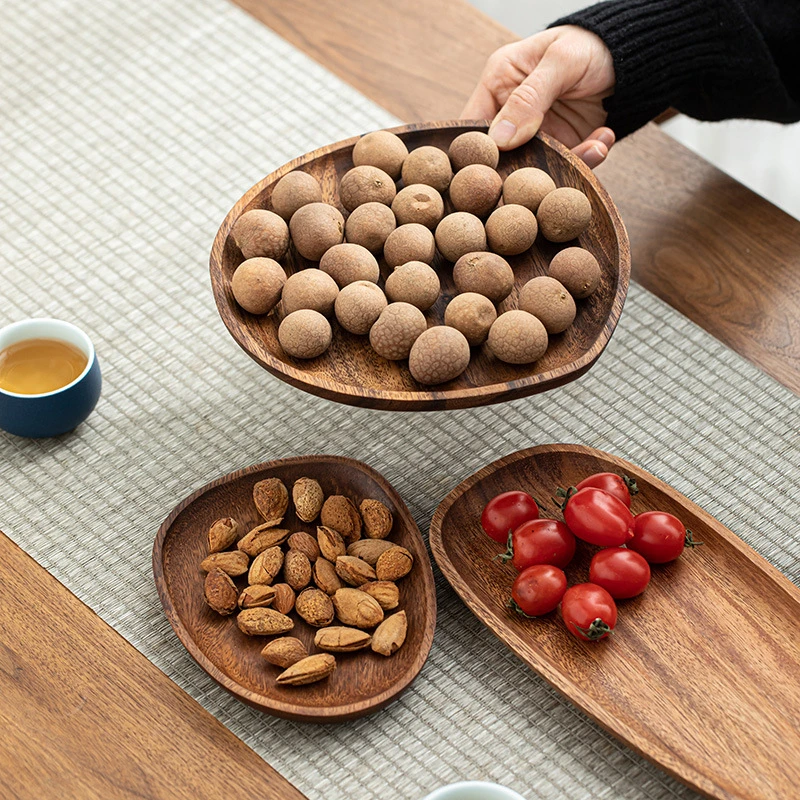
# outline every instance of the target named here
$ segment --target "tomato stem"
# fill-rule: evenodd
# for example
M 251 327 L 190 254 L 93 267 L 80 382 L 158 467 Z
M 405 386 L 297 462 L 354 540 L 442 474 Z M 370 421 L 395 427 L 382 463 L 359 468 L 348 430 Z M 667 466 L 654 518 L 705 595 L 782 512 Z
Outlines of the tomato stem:
M 639 489 L 635 479 L 633 479 L 628 476 L 624 474 L 621 477 L 628 489 L 631 496 L 633 496 L 639 493 Z
M 576 494 L 578 490 L 575 486 L 571 486 L 566 490 L 557 486 L 556 493 L 560 500 L 554 497 L 551 498 L 557 507 L 563 511 L 565 509 L 568 502 L 571 497 Z
M 704 543 L 701 541 L 696 541 L 693 537 L 693 533 L 690 529 L 686 529 L 685 536 L 685 547 L 693 548 L 701 545 Z
M 527 614 L 526 614 L 514 600 L 510 598 L 507 603 L 507 608 L 514 610 L 518 614 L 528 619 L 533 620 L 538 618 Z
M 575 624 L 575 628 L 589 641 L 595 641 L 600 639 L 607 635 L 614 635 L 614 630 L 608 624 L 598 617 L 586 628 L 583 628 Z
M 507 549 L 505 553 L 498 554 L 493 557 L 493 560 L 498 560 L 505 563 L 513 558 L 513 530 L 509 529 L 507 540 Z

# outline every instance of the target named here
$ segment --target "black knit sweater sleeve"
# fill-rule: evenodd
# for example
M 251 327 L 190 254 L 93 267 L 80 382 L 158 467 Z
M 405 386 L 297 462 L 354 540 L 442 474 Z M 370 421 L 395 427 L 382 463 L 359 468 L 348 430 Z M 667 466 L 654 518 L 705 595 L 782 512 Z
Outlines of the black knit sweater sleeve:
M 594 32 L 602 38 L 613 55 L 616 74 L 615 93 L 604 102 L 609 115 L 607 123 L 621 138 L 671 107 L 700 120 L 718 120 L 738 117 L 788 122 L 800 121 L 800 0 L 613 0 L 598 4 L 561 19 L 553 25 L 574 24 Z

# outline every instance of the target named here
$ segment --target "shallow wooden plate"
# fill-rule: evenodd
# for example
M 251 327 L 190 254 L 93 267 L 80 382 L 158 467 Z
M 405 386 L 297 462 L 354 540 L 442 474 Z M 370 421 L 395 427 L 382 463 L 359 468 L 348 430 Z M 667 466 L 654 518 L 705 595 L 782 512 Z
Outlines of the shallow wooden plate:
M 483 347 L 474 349 L 470 366 L 458 379 L 436 387 L 426 387 L 413 380 L 405 362 L 390 362 L 376 355 L 367 339 L 346 332 L 334 321 L 333 344 L 323 356 L 309 361 L 295 360 L 284 353 L 277 340 L 278 317 L 275 313 L 262 317 L 245 313 L 234 300 L 230 286 L 231 277 L 243 258 L 228 233 L 242 212 L 257 208 L 270 208 L 272 186 L 287 173 L 299 168 L 317 177 L 322 186 L 324 200 L 337 206 L 347 216 L 338 198 L 338 179 L 353 166 L 351 154 L 357 137 L 316 150 L 281 167 L 254 186 L 235 205 L 221 225 L 211 250 L 210 265 L 212 287 L 219 312 L 232 337 L 251 357 L 277 377 L 305 391 L 342 403 L 391 410 L 423 410 L 471 407 L 504 401 L 551 389 L 578 378 L 590 368 L 605 348 L 618 322 L 628 288 L 631 257 L 627 235 L 614 204 L 591 170 L 558 142 L 542 134 L 524 146 L 502 155 L 498 169 L 502 176 L 523 166 L 537 166 L 549 172 L 558 186 L 573 186 L 585 192 L 593 207 L 592 225 L 576 242 L 597 256 L 603 271 L 602 284 L 590 298 L 579 302 L 576 321 L 565 333 L 552 337 L 547 353 L 536 364 L 515 366 L 501 363 Z M 463 121 L 419 123 L 392 129 L 413 149 L 426 143 L 446 149 L 454 137 L 468 130 L 486 130 L 486 123 Z M 565 245 L 550 244 L 540 236 L 531 251 L 509 259 L 516 273 L 516 288 L 499 310 L 516 307 L 519 288 L 533 276 L 545 274 L 552 256 Z M 443 324 L 444 309 L 455 293 L 451 265 L 437 256 L 434 263 L 442 283 L 442 297 L 427 314 L 429 324 Z M 282 262 L 289 273 L 319 264 L 302 259 L 292 247 Z M 381 259 L 382 283 L 391 271 Z M 446 212 L 453 211 L 446 197 Z
M 440 505 L 432 520 L 430 542 L 438 566 L 467 605 L 513 652 L 604 728 L 678 779 L 711 798 L 783 799 L 796 796 L 800 782 L 800 644 L 795 633 L 800 615 L 800 590 L 719 522 L 669 486 L 634 465 L 603 452 L 575 445 L 546 445 L 515 453 L 492 463 L 455 488 Z M 500 492 L 517 488 L 529 491 L 547 508 L 546 516 L 559 517 L 551 496 L 557 486 L 567 487 L 596 471 L 612 471 L 635 478 L 641 491 L 633 500 L 633 513 L 657 508 L 677 515 L 703 544 L 671 564 L 653 567 L 652 583 L 641 597 L 620 602 L 616 636 L 601 643 L 583 643 L 571 636 L 555 613 L 530 622 L 505 607 L 515 570 L 491 559 L 502 548 L 483 534 L 478 520 L 486 501 Z M 585 545 L 567 571 L 571 584 L 588 580 L 589 547 Z
M 243 701 L 270 714 L 303 721 L 337 722 L 375 712 L 399 696 L 411 683 L 424 665 L 432 644 L 436 618 L 435 591 L 430 561 L 418 527 L 398 494 L 382 476 L 363 463 L 347 458 L 320 455 L 285 459 L 257 465 L 230 474 L 211 483 L 184 499 L 170 514 L 159 529 L 153 549 L 153 568 L 157 590 L 169 621 L 188 652 L 216 682 Z M 234 616 L 220 617 L 205 604 L 203 588 L 204 576 L 198 566 L 207 553 L 206 536 L 210 523 L 223 516 L 234 516 L 247 531 L 262 521 L 252 501 L 253 484 L 268 477 L 280 477 L 291 491 L 292 482 L 304 476 L 318 480 L 326 495 L 343 494 L 356 501 L 367 498 L 379 499 L 392 510 L 395 520 L 390 540 L 407 548 L 416 560 L 411 573 L 400 582 L 400 608 L 407 610 L 409 629 L 405 645 L 389 659 L 369 651 L 337 655 L 337 669 L 329 679 L 303 687 L 278 686 L 274 680 L 281 670 L 267 663 L 259 653 L 269 639 L 265 637 L 247 637 L 238 630 Z M 296 623 L 291 635 L 299 637 L 312 651 L 315 630 L 292 613 Z M 316 525 L 299 522 L 291 505 L 282 527 L 315 533 Z M 234 579 L 244 589 L 246 578 Z

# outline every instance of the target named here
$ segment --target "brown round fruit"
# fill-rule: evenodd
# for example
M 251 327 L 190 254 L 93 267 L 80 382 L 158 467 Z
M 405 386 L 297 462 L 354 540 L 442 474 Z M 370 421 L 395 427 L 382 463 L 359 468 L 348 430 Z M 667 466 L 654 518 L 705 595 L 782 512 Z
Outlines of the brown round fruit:
M 451 143 L 449 149 L 449 155 L 454 170 L 458 171 L 469 165 L 476 164 L 485 165 L 495 170 L 499 162 L 499 150 L 493 139 L 485 133 L 478 131 L 470 131 L 457 136 Z
M 392 201 L 391 208 L 399 225 L 419 223 L 433 230 L 444 214 L 444 206 L 442 198 L 438 191 L 430 186 L 422 184 L 415 184 L 404 187 Z
M 476 216 L 466 212 L 457 212 L 445 216 L 436 228 L 435 237 L 436 245 L 445 259 L 454 263 L 464 254 L 487 250 L 487 244 L 485 231 L 482 221 Z
M 411 261 L 396 268 L 392 274 L 387 278 L 385 286 L 387 296 L 390 301 L 409 303 L 424 312 L 436 303 L 439 297 L 440 289 L 440 280 L 435 270 L 427 264 L 417 261 Z
M 370 344 L 377 354 L 389 360 L 401 360 L 407 358 L 412 346 L 416 340 L 428 327 L 423 313 L 413 305 L 403 302 L 393 302 L 386 307 L 370 330 Z
M 278 260 L 284 256 L 288 248 L 289 242 L 289 230 L 284 220 L 273 212 L 261 209 L 255 209 L 246 212 L 237 219 L 231 230 L 231 235 L 235 243 L 246 259 L 264 257 Z
M 453 175 L 450 160 L 444 151 L 434 146 L 422 146 L 410 152 L 402 166 L 402 177 L 404 185 L 424 184 L 432 187 L 442 193 L 447 190 Z
M 548 346 L 547 332 L 541 322 L 534 316 L 522 310 L 511 310 L 500 315 L 490 329 L 487 342 L 489 348 L 496 357 L 502 361 L 513 364 L 525 364 L 534 362 L 543 356 Z
M 446 308 L 444 318 L 445 324 L 458 330 L 464 335 L 471 346 L 477 346 L 484 342 L 493 323 L 498 316 L 494 305 L 486 296 L 476 293 L 468 292 L 454 296 Z
M 589 251 L 576 247 L 571 247 L 560 251 L 551 261 L 548 274 L 565 286 L 574 298 L 582 299 L 593 293 L 599 286 L 601 279 L 601 271 L 598 261 Z
M 541 231 L 545 238 L 550 241 L 559 243 L 569 241 L 574 239 L 587 229 L 590 223 L 592 214 L 591 205 L 586 195 L 576 189 L 568 187 L 562 187 L 551 192 L 542 200 L 537 212 L 537 220 Z
M 327 316 L 332 312 L 335 300 L 339 292 L 336 282 L 327 274 L 316 268 L 310 268 L 291 274 L 284 285 L 282 293 L 282 312 L 287 315 L 301 309 L 311 309 Z
M 343 241 L 344 229 L 344 218 L 337 208 L 328 204 L 320 202 L 316 202 L 302 206 L 293 214 L 289 224 L 292 240 L 296 250 L 303 257 L 312 261 L 318 261 L 329 248 Z
M 361 205 L 370 202 L 377 202 L 390 205 L 396 194 L 396 187 L 394 182 L 388 174 L 377 167 L 364 165 L 352 168 L 342 177 L 339 188 L 340 197 L 342 204 L 349 212 Z
M 545 171 L 532 167 L 526 167 L 514 171 L 507 176 L 503 184 L 503 201 L 505 205 L 515 204 L 524 206 L 535 213 L 544 197 L 549 193 L 557 188 L 552 178 Z
M 483 164 L 471 164 L 458 171 L 454 176 L 450 184 L 449 195 L 454 208 L 458 211 L 468 212 L 482 218 L 489 214 L 497 205 L 502 189 L 502 180 L 499 174 L 492 168 Z
M 356 335 L 366 335 L 387 306 L 387 300 L 382 290 L 374 283 L 367 281 L 358 281 L 345 286 L 339 293 L 335 302 L 335 309 L 336 317 L 343 328 Z
M 286 273 L 277 261 L 267 258 L 253 258 L 242 262 L 232 276 L 231 287 L 236 302 L 247 312 L 259 315 L 269 313 L 280 300 L 283 287 L 286 281 Z
M 490 252 L 472 252 L 464 255 L 458 259 L 453 268 L 453 277 L 455 285 L 459 292 L 473 292 L 483 295 L 494 303 L 501 303 L 511 292 L 514 285 L 514 272 L 506 260 L 500 256 Z
M 349 243 L 342 243 L 330 248 L 321 258 L 319 268 L 333 278 L 340 288 L 356 281 L 370 281 L 377 284 L 380 274 L 378 263 L 373 255 L 365 248 L 357 244 Z
M 352 158 L 354 166 L 373 166 L 382 170 L 393 179 L 399 178 L 408 152 L 405 144 L 397 135 L 385 130 L 380 130 L 365 134 L 356 143 L 353 149 Z
M 414 379 L 420 383 L 429 385 L 447 382 L 459 376 L 468 367 L 471 354 L 469 344 L 463 334 L 454 328 L 445 326 L 436 326 L 428 329 L 419 336 L 412 347 L 409 356 L 409 368 Z
M 311 175 L 305 172 L 297 170 L 287 174 L 276 183 L 272 191 L 271 202 L 274 211 L 288 222 L 296 210 L 305 205 L 317 202 L 322 202 L 322 192 L 318 181 Z
M 322 314 L 310 309 L 301 309 L 286 316 L 281 323 L 278 330 L 278 337 L 280 345 L 287 354 L 293 357 L 303 359 L 309 359 L 317 357 L 326 351 L 331 342 L 332 334 L 330 323 Z
M 573 298 L 564 286 L 558 281 L 551 277 L 545 276 L 538 276 L 528 281 L 520 291 L 518 307 L 537 317 L 542 323 L 549 334 L 557 334 L 563 332 L 574 320 L 576 313 L 576 307 Z
M 485 227 L 489 249 L 501 255 L 517 255 L 527 250 L 532 246 L 538 231 L 538 225 L 534 213 L 524 206 L 511 204 L 496 209 L 487 220 Z
M 348 217 L 345 224 L 345 237 L 347 242 L 361 245 L 374 254 L 379 253 L 384 246 L 386 239 L 396 229 L 396 220 L 391 208 L 381 203 L 371 202 L 357 207 Z
M 387 237 L 384 247 L 384 259 L 389 266 L 394 268 L 411 261 L 420 261 L 430 265 L 435 255 L 436 245 L 433 233 L 426 227 L 418 223 L 411 223 L 397 228 Z

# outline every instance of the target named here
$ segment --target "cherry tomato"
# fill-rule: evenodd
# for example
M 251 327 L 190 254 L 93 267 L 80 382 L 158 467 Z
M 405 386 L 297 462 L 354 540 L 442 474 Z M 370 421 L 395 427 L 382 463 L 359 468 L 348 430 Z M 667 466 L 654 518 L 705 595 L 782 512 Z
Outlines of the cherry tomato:
M 650 580 L 651 574 L 650 568 L 646 560 L 638 553 L 626 548 L 606 548 L 595 554 L 590 564 L 589 577 L 590 582 L 598 585 L 607 590 L 614 599 L 625 599 L 639 595 L 645 590 Z
M 486 534 L 497 542 L 506 543 L 511 532 L 525 522 L 539 518 L 539 508 L 534 498 L 526 492 L 520 491 L 509 491 L 496 496 L 488 502 L 482 513 L 481 524 Z
M 638 494 L 638 488 L 635 481 L 627 477 L 608 472 L 604 472 L 591 475 L 580 482 L 576 486 L 577 490 L 592 487 L 601 489 L 616 497 L 630 509 L 631 504 L 631 495 Z
M 629 548 L 639 553 L 650 563 L 666 563 L 677 559 L 683 551 L 685 546 L 693 547 L 703 543 L 694 541 L 691 534 L 678 518 L 666 512 L 654 511 L 639 513 L 634 519 L 634 536 L 628 544 Z
M 514 530 L 510 540 L 508 553 L 501 558 L 505 560 L 511 559 L 513 566 L 520 572 L 534 564 L 549 564 L 562 569 L 568 565 L 575 553 L 576 541 L 574 535 L 563 522 L 550 519 L 536 519 L 524 523 Z
M 580 490 L 568 499 L 564 511 L 564 520 L 575 536 L 592 544 L 603 546 L 618 546 L 626 543 L 633 535 L 633 516 L 625 504 L 616 497 L 601 489 L 590 487 Z
M 571 586 L 563 596 L 561 607 L 562 616 L 567 629 L 580 640 L 596 641 L 604 638 L 613 631 L 617 620 L 617 609 L 613 598 L 605 589 L 592 583 L 585 583 Z
M 564 572 L 560 569 L 551 565 L 538 564 L 527 568 L 518 575 L 513 584 L 509 606 L 525 616 L 533 617 L 547 614 L 556 608 L 567 590 L 567 581 Z

